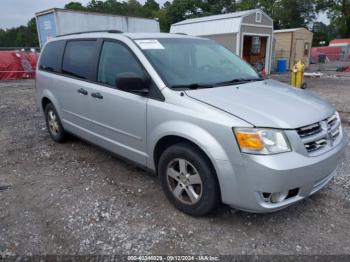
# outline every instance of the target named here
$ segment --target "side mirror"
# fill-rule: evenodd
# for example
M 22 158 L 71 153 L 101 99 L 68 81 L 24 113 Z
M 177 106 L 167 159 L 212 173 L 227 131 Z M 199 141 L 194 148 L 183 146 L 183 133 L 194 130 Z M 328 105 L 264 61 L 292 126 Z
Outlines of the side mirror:
M 115 84 L 118 89 L 126 91 L 143 95 L 145 95 L 149 93 L 149 80 L 147 80 L 135 73 L 129 72 L 125 72 L 127 73 L 123 73 L 117 74 L 116 80 Z

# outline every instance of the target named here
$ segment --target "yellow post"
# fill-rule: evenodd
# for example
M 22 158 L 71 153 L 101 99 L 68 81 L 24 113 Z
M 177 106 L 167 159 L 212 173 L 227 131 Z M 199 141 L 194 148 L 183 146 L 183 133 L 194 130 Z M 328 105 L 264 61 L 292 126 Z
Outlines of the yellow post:
M 297 68 L 295 64 L 292 68 L 291 73 L 291 85 L 295 87 L 296 87 L 296 78 Z
M 304 69 L 305 65 L 300 61 L 299 61 L 293 66 L 291 74 L 291 85 L 295 87 L 300 88 L 303 86 L 304 80 Z
M 296 65 L 297 72 L 296 75 L 295 85 L 297 88 L 301 88 L 302 84 L 303 86 L 304 78 L 304 67 L 305 67 L 303 63 L 300 61 L 298 61 L 298 63 Z

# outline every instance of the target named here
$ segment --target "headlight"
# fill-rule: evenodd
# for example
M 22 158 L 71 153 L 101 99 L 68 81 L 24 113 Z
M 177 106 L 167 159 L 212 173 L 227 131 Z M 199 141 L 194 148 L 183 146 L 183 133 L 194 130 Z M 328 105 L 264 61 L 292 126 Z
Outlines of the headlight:
M 239 147 L 240 145 L 241 152 L 253 154 L 274 154 L 286 152 L 291 151 L 288 141 L 283 131 L 275 129 L 255 128 L 235 128 L 234 131 Z

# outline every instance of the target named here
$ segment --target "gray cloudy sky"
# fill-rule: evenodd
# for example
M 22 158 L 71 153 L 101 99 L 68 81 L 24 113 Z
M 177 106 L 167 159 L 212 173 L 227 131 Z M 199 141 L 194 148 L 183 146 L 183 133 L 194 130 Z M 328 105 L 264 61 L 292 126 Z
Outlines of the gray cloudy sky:
M 84 6 L 91 0 L 0 0 L 0 28 L 9 28 L 16 27 L 21 25 L 25 25 L 33 16 L 34 18 L 34 13 L 55 7 L 62 8 L 67 3 L 72 1 L 81 2 Z M 330 23 L 325 15 L 320 15 L 319 20 L 327 24 Z M 159 3 L 163 3 L 167 0 L 158 0 Z M 144 3 L 145 0 L 139 0 L 139 2 Z
M 19 26 L 24 25 L 33 17 L 36 12 L 41 11 L 55 7 L 60 8 L 64 7 L 64 5 L 72 1 L 77 2 L 81 2 L 84 6 L 91 0 L 0 0 L 0 28 L 10 28 Z M 156 2 L 162 3 L 166 2 L 165 0 L 159 0 Z M 139 2 L 144 3 L 146 0 L 139 0 Z
M 21 25 L 25 25 L 33 16 L 34 18 L 34 13 L 55 7 L 62 8 L 67 3 L 71 2 L 73 0 L 0 0 L 0 28 L 9 28 L 16 27 Z M 84 5 L 90 1 L 88 0 L 77 0 L 80 2 L 84 4 Z

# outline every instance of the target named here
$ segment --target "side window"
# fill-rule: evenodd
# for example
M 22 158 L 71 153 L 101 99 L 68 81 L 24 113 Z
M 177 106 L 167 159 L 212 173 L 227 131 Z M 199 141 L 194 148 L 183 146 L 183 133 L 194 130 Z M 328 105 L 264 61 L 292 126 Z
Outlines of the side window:
M 98 72 L 98 77 L 97 81 L 101 83 L 109 85 L 116 88 L 116 78 L 118 74 L 123 73 L 135 73 L 141 76 L 146 75 L 142 67 L 128 48 L 121 44 L 116 42 L 105 41 L 103 45 L 100 57 Z
M 61 64 L 63 52 L 65 45 L 66 42 L 61 40 L 62 41 L 56 41 L 47 43 L 41 55 L 39 63 L 39 69 L 42 70 L 59 73 L 61 70 Z
M 67 43 L 63 60 L 62 71 L 63 73 L 84 79 L 92 79 L 93 72 L 94 66 L 94 60 L 96 48 L 96 40 L 75 40 L 73 41 L 68 41 Z

